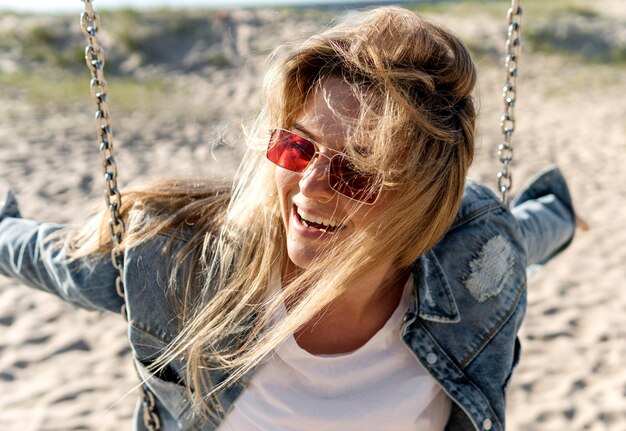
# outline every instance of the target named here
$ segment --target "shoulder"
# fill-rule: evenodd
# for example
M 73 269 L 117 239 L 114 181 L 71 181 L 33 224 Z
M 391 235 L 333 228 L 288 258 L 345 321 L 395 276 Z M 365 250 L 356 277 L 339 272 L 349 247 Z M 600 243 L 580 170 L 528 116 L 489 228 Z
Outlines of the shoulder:
M 471 179 L 467 179 L 460 208 L 451 228 L 453 230 L 458 227 L 475 219 L 489 215 L 498 214 L 506 218 L 506 208 L 493 191 L 483 184 Z
M 512 214 L 489 188 L 477 182 L 469 180 L 466 185 L 461 206 L 453 224 L 449 230 L 439 242 L 425 257 L 438 268 L 440 275 L 438 284 L 443 285 L 449 292 L 457 312 L 459 324 L 470 331 L 464 335 L 473 340 L 473 347 L 482 345 L 500 328 L 517 309 L 526 292 L 526 256 L 519 227 Z M 466 357 L 467 353 L 475 349 L 467 349 L 461 356 Z
M 433 251 L 453 289 L 455 297 L 465 298 L 469 293 L 469 298 L 481 303 L 490 299 L 495 300 L 493 305 L 498 304 L 502 298 L 497 298 L 520 290 L 525 284 L 526 255 L 521 232 L 517 222 L 511 212 L 489 188 L 475 181 L 468 180 L 460 208 L 453 224 L 447 233 L 433 249 Z M 470 300 L 467 305 L 475 305 Z
M 424 274 L 422 286 L 417 286 L 423 298 L 450 297 L 449 322 L 456 322 L 455 331 L 448 331 L 449 326 L 437 324 L 437 319 L 433 320 L 430 328 L 435 336 L 461 364 L 467 364 L 495 334 L 499 332 L 511 316 L 523 311 L 526 289 L 526 258 L 519 228 L 512 214 L 488 188 L 471 180 L 466 187 L 461 207 L 451 228 L 438 244 L 415 264 L 423 267 L 417 274 Z M 428 301 L 420 301 L 422 310 L 428 309 Z M 424 313 L 423 318 L 433 314 Z
M 512 213 L 490 189 L 481 183 L 469 179 L 465 187 L 461 205 L 453 223 L 448 232 L 434 248 L 435 253 L 444 261 L 451 258 L 464 267 L 464 271 L 470 279 L 475 275 L 479 267 L 486 266 L 495 272 L 511 269 L 514 260 L 524 269 L 526 256 L 522 233 L 516 219 Z

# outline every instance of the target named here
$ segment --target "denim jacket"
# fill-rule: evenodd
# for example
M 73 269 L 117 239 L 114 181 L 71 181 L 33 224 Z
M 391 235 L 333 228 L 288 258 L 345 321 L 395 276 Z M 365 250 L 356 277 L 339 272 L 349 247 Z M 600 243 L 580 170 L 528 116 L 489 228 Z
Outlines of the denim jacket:
M 509 211 L 484 185 L 468 180 L 461 207 L 452 226 L 438 244 L 415 261 L 412 270 L 415 282 L 413 302 L 405 316 L 400 336 L 417 360 L 438 382 L 454 403 L 446 430 L 503 430 L 505 426 L 505 390 L 521 353 L 517 333 L 525 313 L 527 268 L 536 269 L 570 244 L 574 231 L 574 212 L 567 186 L 558 169 L 550 168 L 540 174 L 522 191 Z M 152 375 L 146 368 L 177 333 L 177 317 L 166 296 L 167 277 L 164 265 L 164 249 L 170 238 L 164 235 L 126 251 L 125 257 L 125 287 L 129 322 L 128 333 L 133 354 L 139 373 L 156 396 L 162 430 L 215 430 L 219 424 L 209 422 L 193 409 L 185 389 L 184 364 L 174 360 L 162 374 Z M 45 239 L 62 226 L 22 219 L 14 198 L 10 192 L 0 212 L 0 272 L 35 288 L 47 291 L 83 308 L 118 312 L 123 303 L 114 286 L 116 272 L 108 256 L 94 263 L 66 262 L 64 249 Z M 255 370 L 215 395 L 223 414 L 227 414 Z M 135 418 L 135 430 L 145 430 L 138 403 Z M 223 370 L 210 374 L 211 381 L 217 384 L 227 377 Z

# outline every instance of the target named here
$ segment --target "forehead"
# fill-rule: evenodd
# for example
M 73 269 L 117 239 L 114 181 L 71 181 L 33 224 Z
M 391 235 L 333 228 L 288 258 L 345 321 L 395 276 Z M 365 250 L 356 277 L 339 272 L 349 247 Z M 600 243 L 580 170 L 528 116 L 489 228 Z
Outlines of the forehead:
M 350 86 L 339 77 L 329 77 L 323 79 L 311 92 L 304 105 L 302 111 L 297 120 L 298 125 L 306 130 L 300 130 L 321 144 L 330 148 L 339 149 L 343 148 L 346 140 L 359 115 L 360 105 Z

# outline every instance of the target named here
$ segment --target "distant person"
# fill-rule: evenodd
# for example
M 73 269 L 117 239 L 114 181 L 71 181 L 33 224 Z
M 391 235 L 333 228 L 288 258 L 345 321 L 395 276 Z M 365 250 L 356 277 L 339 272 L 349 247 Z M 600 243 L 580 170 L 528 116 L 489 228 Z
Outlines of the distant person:
M 208 181 L 162 180 L 124 191 L 124 284 L 131 346 L 137 368 L 155 399 L 155 417 L 138 403 L 135 429 L 247 431 L 252 430 L 503 430 L 505 422 L 505 389 L 520 355 L 517 333 L 526 307 L 526 267 L 544 263 L 569 244 L 574 234 L 575 218 L 567 186 L 556 168 L 544 172 L 521 193 L 510 211 L 483 185 L 465 179 L 474 155 L 476 111 L 473 93 L 477 73 L 466 48 L 453 33 L 405 9 L 386 7 L 359 13 L 313 37 L 277 59 L 265 79 L 265 102 L 236 183 L 230 187 Z M 11 194 L 0 212 L 0 272 L 84 308 L 117 311 L 125 302 L 116 292 L 107 210 L 83 228 L 40 223 L 22 218 Z

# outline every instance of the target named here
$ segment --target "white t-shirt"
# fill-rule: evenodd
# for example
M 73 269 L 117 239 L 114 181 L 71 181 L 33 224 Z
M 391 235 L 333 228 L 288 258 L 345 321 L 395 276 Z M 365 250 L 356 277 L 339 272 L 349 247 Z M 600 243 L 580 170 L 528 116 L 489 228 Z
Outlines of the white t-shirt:
M 301 348 L 293 336 L 289 337 L 266 362 L 262 364 L 221 425 L 218 431 L 310 431 L 337 430 L 374 431 L 443 430 L 450 414 L 451 401 L 436 382 L 421 366 L 411 352 L 401 341 L 400 332 L 403 316 L 408 309 L 412 296 L 413 281 L 410 276 L 399 305 L 387 322 L 365 345 L 350 353 L 334 355 L 313 355 Z

